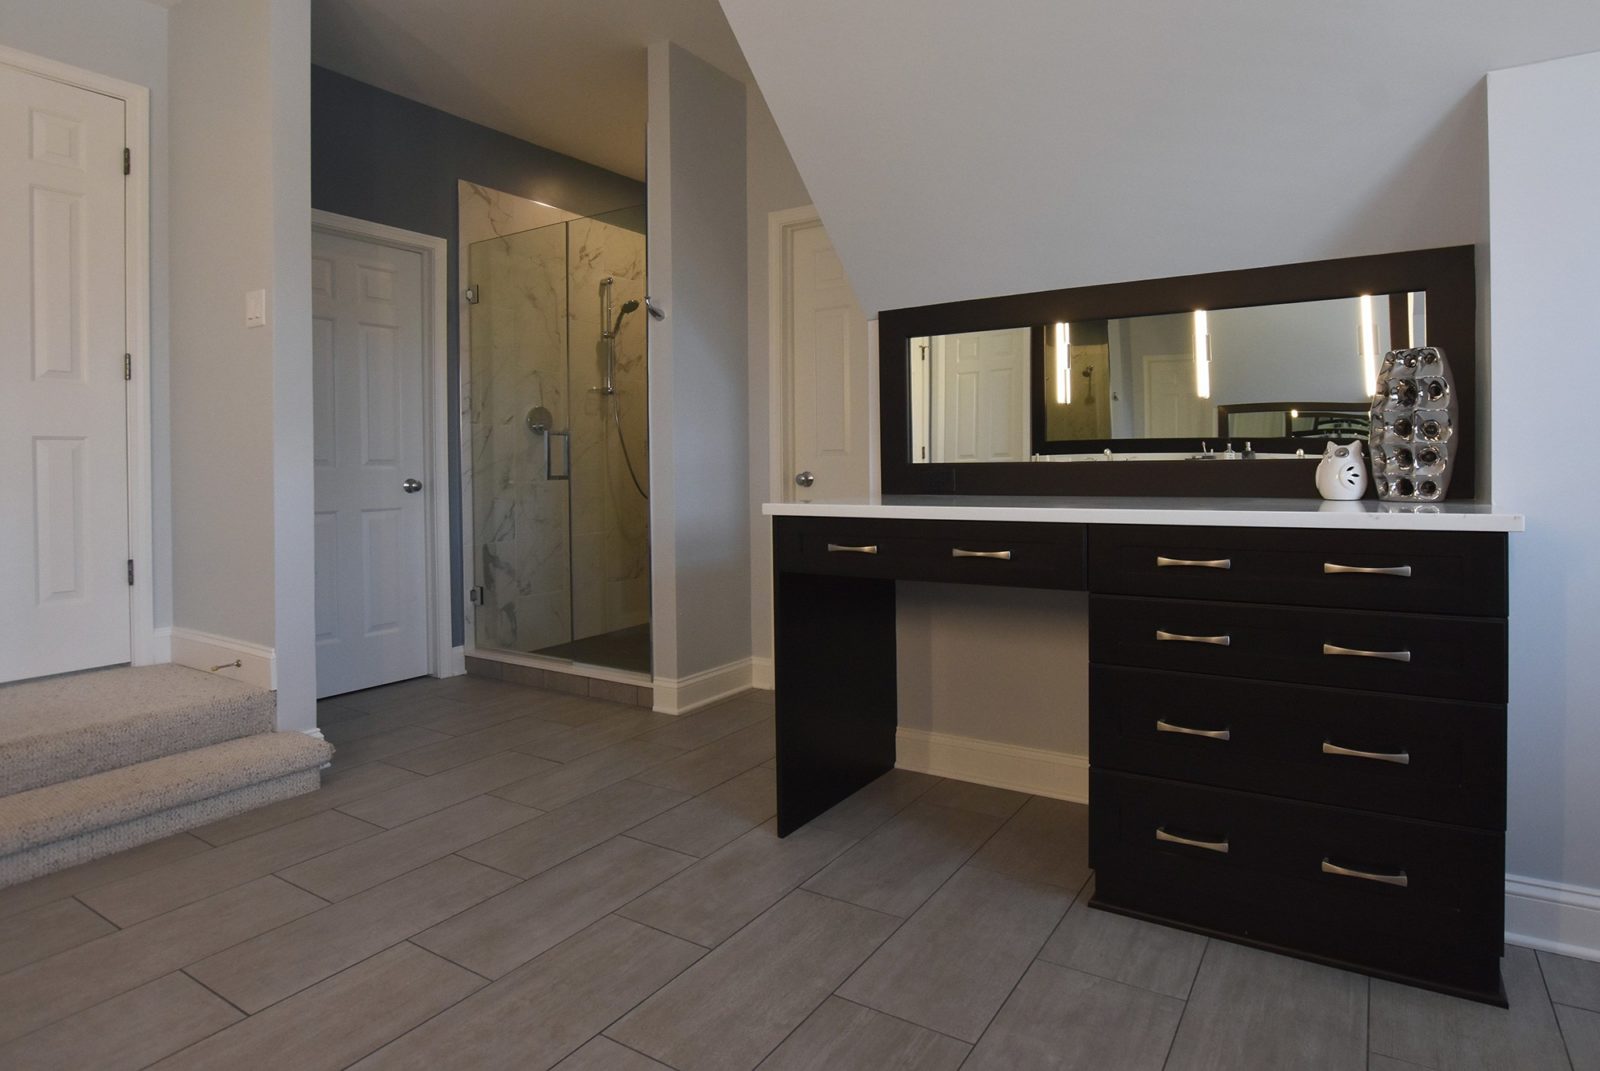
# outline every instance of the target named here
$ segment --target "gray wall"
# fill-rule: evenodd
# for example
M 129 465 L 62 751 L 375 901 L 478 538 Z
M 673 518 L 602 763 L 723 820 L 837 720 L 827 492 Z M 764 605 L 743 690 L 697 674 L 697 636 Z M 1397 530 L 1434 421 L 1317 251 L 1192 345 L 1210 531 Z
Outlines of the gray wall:
M 152 488 L 154 617 L 157 628 L 172 624 L 172 550 L 169 412 L 168 145 L 167 11 L 144 0 L 13 0 L 0 6 L 0 44 L 136 84 L 150 89 L 150 273 Z
M 1485 238 L 1486 169 L 1482 77 L 1490 69 L 1600 48 L 1600 5 L 1558 0 L 1429 0 L 1288 5 L 1272 0 L 1201 4 L 1154 0 L 1097 5 L 1026 2 L 978 5 L 967 0 L 818 0 L 804 4 L 723 0 L 723 7 L 867 312 L 1008 293 L 1474 242 Z
M 169 14 L 172 199 L 183 208 L 173 216 L 171 234 L 171 316 L 174 626 L 275 649 L 280 729 L 315 726 L 314 573 L 312 546 L 309 134 L 309 0 L 187 0 Z M 242 294 L 257 287 L 268 291 L 269 326 L 247 329 L 242 322 Z
M 652 590 L 654 670 L 659 681 L 675 681 L 750 658 L 751 650 L 747 309 L 745 87 L 678 47 L 664 42 L 650 46 L 648 64 L 650 118 L 648 151 L 650 239 L 647 266 L 652 292 L 668 316 L 650 327 Z
M 645 202 L 644 184 L 317 67 L 311 68 L 312 203 L 315 208 L 445 238 L 450 242 L 447 286 L 452 295 L 459 293 L 457 237 L 457 180 L 467 180 L 587 216 Z M 450 489 L 453 644 L 463 643 L 459 431 L 459 301 L 450 300 L 448 307 Z
M 1491 74 L 1489 82 L 1491 216 L 1494 463 L 1497 504 L 1528 515 L 1528 531 L 1510 536 L 1511 555 L 1508 868 L 1513 873 L 1579 887 L 1593 897 L 1600 888 L 1600 781 L 1594 774 L 1600 747 L 1600 663 L 1593 654 L 1600 612 L 1600 557 L 1596 542 L 1600 513 L 1592 487 L 1595 465 L 1589 443 L 1555 436 L 1550 417 L 1600 395 L 1600 359 L 1590 323 L 1600 280 L 1600 141 L 1592 135 L 1600 108 L 1600 53 Z M 1590 919 L 1588 927 L 1564 928 L 1557 939 L 1600 953 L 1600 911 L 1572 912 Z M 1508 902 L 1508 931 L 1530 933 L 1535 921 Z

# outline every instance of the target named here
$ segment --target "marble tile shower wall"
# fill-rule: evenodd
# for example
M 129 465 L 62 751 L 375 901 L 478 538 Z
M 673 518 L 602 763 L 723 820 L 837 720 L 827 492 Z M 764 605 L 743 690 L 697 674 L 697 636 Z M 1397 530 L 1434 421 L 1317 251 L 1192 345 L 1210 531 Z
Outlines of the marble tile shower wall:
M 564 430 L 568 424 L 566 228 L 559 224 L 475 243 L 470 249 L 472 284 L 479 288 L 480 300 L 471 307 L 471 391 L 472 467 L 474 568 L 485 595 L 475 620 L 478 647 L 528 651 L 571 639 L 569 509 L 567 482 L 547 479 L 543 437 L 527 428 L 528 410 L 539 405 L 551 411 L 554 430 Z
M 648 492 L 646 316 L 641 303 L 645 293 L 645 236 L 592 218 L 568 223 L 569 321 L 573 389 L 572 572 L 574 638 L 581 638 L 647 623 L 649 616 L 649 505 L 631 480 L 618 435 L 617 413 L 637 477 Z M 642 306 L 624 319 L 619 332 L 614 395 L 606 396 L 598 390 L 604 380 L 605 344 L 601 336 L 602 302 L 601 279 L 612 277 L 614 310 L 633 299 Z
M 635 468 L 648 491 L 646 336 L 643 308 L 628 316 L 619 333 L 615 396 L 598 391 L 604 379 L 605 345 L 601 335 L 603 277 L 614 278 L 614 308 L 644 296 L 644 235 L 589 218 L 506 235 L 503 229 L 521 199 L 475 186 L 462 191 L 462 234 L 485 236 L 470 245 L 470 277 L 482 297 L 468 312 L 471 388 L 468 406 L 471 446 L 475 572 L 485 597 L 474 618 L 478 648 L 528 651 L 644 623 L 649 619 L 649 504 L 632 485 L 616 429 L 616 408 Z M 570 481 L 550 480 L 545 469 L 544 438 L 527 428 L 528 409 L 541 405 L 550 410 L 554 431 L 570 431 Z

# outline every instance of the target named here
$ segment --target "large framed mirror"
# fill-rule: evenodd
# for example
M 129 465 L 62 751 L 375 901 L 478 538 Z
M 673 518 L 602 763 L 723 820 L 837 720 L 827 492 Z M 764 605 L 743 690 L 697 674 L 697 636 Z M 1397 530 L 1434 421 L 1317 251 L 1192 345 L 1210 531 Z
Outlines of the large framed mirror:
M 1474 248 L 1469 246 L 1043 292 L 883 312 L 879 317 L 883 477 L 885 493 L 1315 496 L 1311 471 L 1328 440 L 1366 439 L 1371 386 L 1387 350 L 1432 345 L 1444 349 L 1457 375 L 1459 432 L 1472 435 L 1476 346 Z M 1476 483 L 1470 452 L 1459 457 L 1450 497 L 1471 498 Z

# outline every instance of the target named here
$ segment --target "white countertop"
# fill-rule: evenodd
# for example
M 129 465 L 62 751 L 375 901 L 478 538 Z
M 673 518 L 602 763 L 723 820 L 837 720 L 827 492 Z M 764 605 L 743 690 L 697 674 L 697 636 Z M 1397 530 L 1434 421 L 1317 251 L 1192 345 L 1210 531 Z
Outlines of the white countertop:
M 830 501 L 765 503 L 763 511 L 766 515 L 856 518 L 1213 526 L 1382 530 L 1517 532 L 1525 530 L 1524 516 L 1496 510 L 1492 505 L 1464 502 L 1412 504 L 1371 501 L 1332 502 L 1310 499 L 1125 497 L 952 496 L 927 495 L 848 499 Z

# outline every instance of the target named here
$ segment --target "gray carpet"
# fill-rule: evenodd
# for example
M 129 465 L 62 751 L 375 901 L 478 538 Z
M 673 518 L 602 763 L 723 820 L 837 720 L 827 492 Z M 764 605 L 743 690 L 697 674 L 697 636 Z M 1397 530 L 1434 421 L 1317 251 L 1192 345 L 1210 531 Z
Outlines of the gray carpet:
M 117 667 L 0 686 L 0 796 L 5 796 L 271 730 L 275 722 L 275 694 L 222 677 L 182 666 L 160 665 L 144 667 Z

